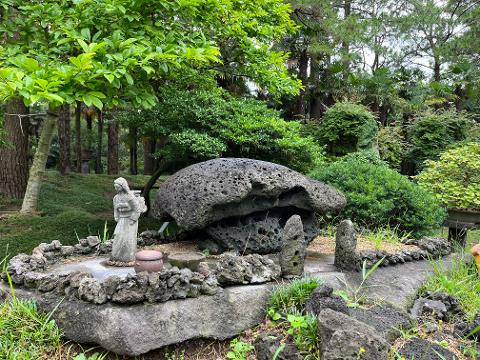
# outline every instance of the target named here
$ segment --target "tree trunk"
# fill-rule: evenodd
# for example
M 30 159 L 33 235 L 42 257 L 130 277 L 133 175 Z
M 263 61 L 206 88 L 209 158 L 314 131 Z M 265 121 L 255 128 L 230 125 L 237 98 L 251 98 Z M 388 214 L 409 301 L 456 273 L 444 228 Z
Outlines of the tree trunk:
M 155 151 L 155 139 L 150 138 L 146 138 L 143 140 L 144 162 L 144 169 L 143 174 L 146 175 L 152 175 L 154 171 L 155 163 L 153 155 Z
M 308 54 L 306 48 L 300 52 L 299 61 L 299 78 L 301 81 L 304 88 L 300 90 L 299 94 L 297 98 L 295 108 L 295 112 L 294 116 L 301 119 L 305 117 L 306 109 L 306 99 L 307 83 L 308 61 Z
M 76 138 L 76 142 L 75 146 L 76 150 L 76 170 L 79 174 L 81 171 L 81 155 L 82 151 L 81 138 L 81 103 L 77 101 L 75 112 L 75 118 Z
M 139 174 L 138 173 L 137 160 L 138 147 L 137 142 L 138 144 L 138 138 L 137 134 L 138 132 L 136 127 L 131 127 L 129 128 L 130 138 L 130 170 L 130 174 L 135 175 Z
M 97 143 L 96 155 L 95 164 L 95 173 L 98 174 L 103 174 L 102 157 L 103 135 L 103 112 L 99 110 L 98 112 Z
M 61 174 L 65 174 L 70 172 L 70 139 L 71 135 L 70 120 L 70 105 L 64 105 L 59 108 L 58 127 L 59 149 L 60 153 L 59 164 L 59 170 Z
M 350 49 L 350 43 L 346 40 L 345 39 L 342 43 L 343 57 L 344 55 L 343 64 L 344 67 L 343 72 L 343 77 L 345 81 L 347 79 L 350 67 L 349 53 Z M 344 3 L 343 10 L 344 8 L 344 21 L 347 21 L 348 17 L 351 15 L 352 1 L 350 0 L 345 0 Z
M 434 59 L 434 81 L 436 82 L 440 82 L 441 80 L 441 66 L 440 61 L 436 56 Z
M 147 183 L 144 187 L 142 192 L 142 196 L 144 197 L 146 205 L 148 209 L 148 210 L 144 215 L 144 216 L 148 215 L 148 213 L 150 210 L 151 205 L 150 196 L 150 192 L 153 187 L 158 179 L 161 175 L 163 173 L 172 165 L 172 162 L 161 159 L 159 163 L 157 168 L 150 178 Z
M 6 146 L 0 148 L 0 194 L 10 198 L 23 198 L 26 187 L 28 178 L 28 133 L 29 123 L 28 118 L 7 114 L 27 114 L 28 110 L 20 99 L 15 99 L 6 104 L 6 113 L 4 121 L 4 130 L 6 137 Z
M 31 214 L 36 212 L 42 177 L 44 173 L 51 143 L 54 133 L 56 123 L 58 118 L 58 114 L 49 109 L 48 113 L 41 128 L 40 136 L 36 151 L 34 156 L 32 165 L 30 169 L 27 186 L 20 214 Z
M 107 167 L 107 173 L 110 175 L 117 175 L 119 172 L 119 125 L 116 123 L 110 123 L 108 126 L 108 144 Z

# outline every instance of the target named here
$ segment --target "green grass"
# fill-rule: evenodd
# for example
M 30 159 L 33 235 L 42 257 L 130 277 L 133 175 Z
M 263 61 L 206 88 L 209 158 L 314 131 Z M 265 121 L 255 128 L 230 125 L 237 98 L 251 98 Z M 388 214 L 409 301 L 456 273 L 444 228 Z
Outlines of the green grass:
M 293 281 L 286 285 L 282 285 L 275 289 L 272 294 L 268 306 L 269 312 L 277 312 L 285 314 L 294 309 L 301 311 L 311 293 L 320 285 L 321 281 L 319 278 L 311 277 L 305 277 Z
M 428 291 L 436 291 L 445 292 L 456 297 L 469 318 L 473 318 L 480 309 L 480 277 L 474 264 L 466 262 L 463 254 L 459 254 L 454 257 L 450 269 L 445 265 L 442 260 L 432 262 L 434 270 L 434 275 L 426 281 L 420 292 L 421 293 Z
M 25 360 L 48 359 L 46 355 L 61 344 L 61 334 L 59 329 L 53 320 L 50 320 L 49 316 L 38 312 L 34 302 L 14 299 L 11 301 L 7 301 L 0 305 L 0 358 L 8 360 L 22 359 Z
M 108 232 L 112 235 L 115 225 L 113 218 L 112 201 L 114 195 L 113 180 L 118 176 L 100 175 L 83 175 L 74 173 L 62 176 L 57 171 L 48 171 L 42 184 L 39 202 L 39 216 L 28 216 L 12 215 L 0 220 L 0 257 L 11 256 L 21 252 L 29 253 L 35 246 L 42 242 L 50 242 L 57 239 L 66 245 L 72 245 L 78 242 L 77 235 L 81 238 L 91 235 L 102 235 L 107 220 Z M 124 175 L 131 186 L 142 186 L 148 181 L 148 176 L 139 175 L 135 176 Z M 152 219 L 142 218 L 139 224 L 139 231 L 159 228 L 158 222 Z M 0 203 L 0 213 L 4 210 L 11 210 L 14 205 L 18 206 L 20 202 L 3 199 Z
M 410 238 L 410 234 L 402 234 L 398 231 L 398 227 L 390 227 L 388 224 L 387 227 L 374 230 L 369 230 L 365 231 L 363 235 L 368 241 L 372 242 L 377 250 L 381 248 L 384 243 L 396 244 L 400 243 L 404 239 Z

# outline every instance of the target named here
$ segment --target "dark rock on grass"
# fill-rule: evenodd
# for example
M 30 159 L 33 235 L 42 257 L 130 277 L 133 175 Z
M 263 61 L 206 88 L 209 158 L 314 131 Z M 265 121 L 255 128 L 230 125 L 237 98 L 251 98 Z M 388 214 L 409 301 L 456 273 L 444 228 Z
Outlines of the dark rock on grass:
M 304 238 L 304 234 L 302 221 L 300 215 L 294 215 L 290 217 L 285 225 L 283 232 L 283 247 L 280 253 L 280 264 L 283 277 L 294 276 L 301 276 L 304 271 L 304 267 L 306 252 L 306 244 Z
M 349 315 L 349 310 L 345 301 L 340 297 L 336 295 L 332 295 L 333 290 L 330 286 L 323 284 L 315 289 L 307 300 L 305 307 L 306 312 L 315 315 L 319 315 L 323 309 L 331 309 Z
M 321 344 L 321 348 L 322 360 L 355 360 L 359 359 L 366 360 L 374 360 L 387 359 L 388 351 L 387 341 L 377 334 L 376 330 L 368 325 L 344 314 L 330 309 L 323 309 L 318 316 L 318 334 Z
M 152 214 L 159 219 L 174 219 L 179 227 L 187 231 L 204 228 L 215 221 L 231 217 L 241 216 L 278 207 L 295 207 L 300 209 L 323 212 L 336 211 L 344 207 L 346 202 L 345 197 L 332 187 L 320 182 L 310 179 L 295 171 L 283 166 L 268 162 L 250 159 L 238 158 L 221 158 L 195 164 L 181 170 L 173 175 L 158 188 L 156 200 L 152 206 Z
M 257 360 L 272 360 L 277 353 L 276 360 L 303 360 L 304 356 L 301 354 L 292 341 L 288 341 L 283 344 L 281 342 L 281 338 L 276 335 L 264 335 L 256 339 L 254 346 Z
M 423 298 L 418 298 L 414 303 L 411 310 L 412 317 L 419 318 L 425 316 L 430 316 L 436 318 L 434 319 L 443 320 L 447 319 L 447 308 L 444 303 L 440 301 L 427 299 Z
M 397 350 L 398 354 L 408 360 L 412 359 L 419 360 L 447 360 L 458 359 L 453 352 L 435 343 L 419 338 L 415 338 L 410 340 L 401 348 Z
M 457 298 L 453 296 L 443 292 L 435 292 L 427 291 L 423 297 L 429 299 L 442 302 L 445 306 L 447 310 L 447 317 L 450 319 L 456 316 L 463 316 L 464 312 Z
M 477 313 L 473 321 L 460 324 L 455 326 L 455 334 L 463 338 L 466 338 L 480 342 L 480 312 L 478 313 Z M 477 331 L 475 330 L 478 329 Z
M 350 315 L 356 319 L 367 324 L 376 329 L 378 334 L 386 338 L 388 342 L 393 343 L 401 334 L 399 329 L 410 329 L 413 325 L 413 319 L 408 313 L 403 310 L 394 307 L 388 304 L 384 304 L 380 305 L 376 305 L 369 308 L 360 308 L 350 309 Z

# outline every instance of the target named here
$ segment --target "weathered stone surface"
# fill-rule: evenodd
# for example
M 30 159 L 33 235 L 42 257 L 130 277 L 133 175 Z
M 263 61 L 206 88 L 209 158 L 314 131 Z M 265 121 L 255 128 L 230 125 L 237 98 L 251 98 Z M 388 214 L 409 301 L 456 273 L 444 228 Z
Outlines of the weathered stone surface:
M 39 255 L 32 255 L 20 254 L 15 256 L 10 260 L 8 265 L 7 270 L 11 277 L 13 284 L 23 284 L 25 275 L 26 273 L 30 272 L 44 269 L 46 264 L 46 260 L 43 256 Z
M 437 319 L 442 320 L 447 320 L 447 309 L 445 305 L 440 301 L 427 299 L 423 298 L 418 298 L 414 303 L 411 310 L 412 317 L 418 318 L 424 316 L 432 316 Z
M 227 251 L 236 251 L 245 254 L 253 253 L 266 254 L 277 252 L 281 250 L 284 244 L 284 240 L 282 236 L 284 225 L 289 218 L 295 214 L 300 215 L 304 229 L 304 243 L 308 243 L 318 234 L 319 228 L 314 212 L 293 208 L 272 209 L 239 217 L 232 217 L 218 221 L 206 227 L 204 236 L 199 238 L 199 245 L 200 249 L 207 249 L 211 254 L 216 254 Z
M 95 279 L 91 278 L 83 278 L 80 282 L 78 290 L 79 298 L 91 302 L 95 304 L 101 304 L 106 302 L 107 298 L 106 293 L 99 281 Z
M 381 305 L 377 305 L 367 308 L 360 308 L 350 309 L 350 315 L 356 319 L 369 325 L 375 329 L 379 335 L 383 336 L 388 342 L 392 343 L 401 335 L 400 330 L 407 330 L 413 326 L 413 320 L 406 311 L 394 307 L 388 304 L 383 304 Z
M 457 356 L 452 352 L 435 343 L 419 338 L 415 338 L 408 341 L 402 348 L 398 350 L 398 354 L 406 359 L 436 360 L 443 359 L 452 360 L 457 359 Z
M 251 284 L 257 284 L 272 281 L 280 278 L 281 272 L 280 266 L 276 264 L 269 258 L 257 254 L 253 254 L 245 256 L 237 256 L 226 252 L 218 257 L 217 268 L 214 272 L 220 285 Z
M 388 351 L 387 341 L 376 334 L 376 330 L 369 326 L 345 314 L 328 309 L 323 309 L 318 316 L 318 333 L 321 343 L 321 360 L 356 360 L 359 358 L 366 360 L 372 360 L 387 359 Z
M 454 317 L 460 316 L 460 317 L 464 315 L 464 312 L 460 304 L 459 300 L 455 297 L 449 294 L 442 292 L 436 292 L 428 291 L 422 296 L 427 299 L 428 299 L 442 302 L 445 306 L 447 311 L 447 318 L 450 319 Z
M 411 301 L 417 293 L 420 286 L 424 283 L 426 279 L 432 275 L 434 271 L 429 261 L 418 261 L 414 262 L 409 262 L 401 265 L 401 268 L 395 267 L 385 267 L 379 268 L 373 272 L 363 284 L 364 292 L 366 296 L 391 303 L 403 309 L 411 307 Z M 353 287 L 358 286 L 362 283 L 362 276 L 360 272 L 349 272 L 345 274 L 346 281 Z M 452 256 L 442 258 L 443 264 L 447 270 L 451 265 Z
M 300 215 L 295 215 L 288 219 L 283 231 L 283 245 L 280 254 L 280 265 L 283 277 L 294 276 L 301 276 L 304 272 L 304 265 L 306 253 L 306 244 L 303 229 L 303 224 Z
M 211 160 L 193 165 L 181 170 L 173 175 L 166 181 L 160 185 L 156 200 L 152 206 L 152 212 L 155 217 L 167 220 L 173 218 L 179 227 L 188 231 L 202 229 L 217 221 L 232 217 L 239 217 L 261 211 L 265 211 L 274 208 L 283 208 L 292 207 L 309 211 L 329 212 L 342 209 L 346 202 L 345 197 L 335 189 L 323 183 L 309 179 L 301 174 L 283 166 L 258 160 L 233 158 Z
M 264 319 L 264 312 L 271 290 L 271 284 L 230 287 L 213 296 L 202 296 L 192 299 L 174 300 L 163 303 L 130 305 L 129 307 L 110 303 L 99 305 L 77 300 L 65 300 L 61 303 L 62 296 L 53 293 L 43 294 L 18 289 L 15 294 L 20 298 L 34 298 L 38 303 L 40 309 L 48 312 L 60 304 L 52 316 L 68 339 L 81 343 L 94 343 L 116 353 L 134 356 L 168 345 L 196 338 L 228 339 L 258 324 Z M 6 288 L 3 282 L 0 287 Z
M 332 294 L 333 290 L 330 286 L 323 284 L 315 289 L 307 300 L 305 307 L 306 312 L 315 315 L 319 315 L 322 310 L 327 308 L 339 312 L 349 315 L 349 310 L 345 301 L 341 297 Z
M 292 341 L 288 341 L 282 344 L 281 340 L 283 339 L 274 334 L 270 335 L 265 335 L 260 337 L 256 339 L 254 346 L 257 360 L 272 360 L 277 352 L 276 360 L 303 360 L 304 356 L 300 352 Z M 283 349 L 277 353 L 278 349 L 283 345 Z
M 359 266 L 359 260 L 356 252 L 357 240 L 357 235 L 353 223 L 349 220 L 344 220 L 338 224 L 336 232 L 335 261 L 334 263 L 337 267 L 343 270 L 357 270 Z
M 452 245 L 448 239 L 440 238 L 424 237 L 418 240 L 414 239 L 410 239 L 404 242 L 407 244 L 412 244 L 417 246 L 421 249 L 427 252 L 430 256 L 437 257 L 448 255 L 452 252 Z
M 197 271 L 198 269 L 199 263 L 205 260 L 205 256 L 201 253 L 173 253 L 168 255 L 168 262 L 173 266 L 180 268 L 187 268 L 193 271 Z

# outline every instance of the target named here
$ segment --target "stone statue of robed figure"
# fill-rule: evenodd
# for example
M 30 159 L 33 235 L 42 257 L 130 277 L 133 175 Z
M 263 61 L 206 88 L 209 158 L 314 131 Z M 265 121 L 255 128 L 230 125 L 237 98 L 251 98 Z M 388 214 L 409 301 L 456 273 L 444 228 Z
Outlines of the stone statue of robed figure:
M 114 213 L 114 217 L 117 224 L 115 228 L 110 261 L 113 265 L 122 266 L 130 266 L 134 264 L 137 245 L 138 220 L 141 214 L 147 211 L 144 198 L 130 190 L 127 180 L 121 177 L 114 181 L 114 186 L 117 193 L 113 200 Z

